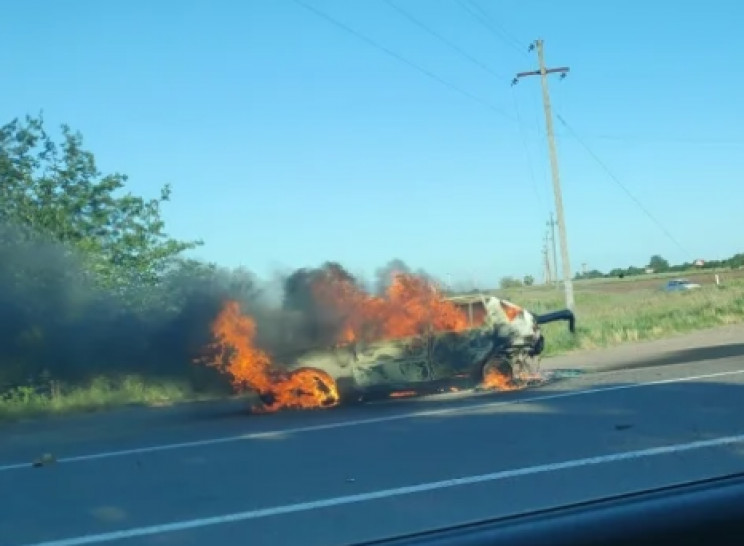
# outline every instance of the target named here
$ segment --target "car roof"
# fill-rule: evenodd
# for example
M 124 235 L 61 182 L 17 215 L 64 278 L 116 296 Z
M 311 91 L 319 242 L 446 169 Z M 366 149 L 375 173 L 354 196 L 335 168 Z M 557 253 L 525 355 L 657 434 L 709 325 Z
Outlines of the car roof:
M 488 296 L 481 293 L 471 294 L 447 297 L 445 300 L 457 304 L 482 303 Z

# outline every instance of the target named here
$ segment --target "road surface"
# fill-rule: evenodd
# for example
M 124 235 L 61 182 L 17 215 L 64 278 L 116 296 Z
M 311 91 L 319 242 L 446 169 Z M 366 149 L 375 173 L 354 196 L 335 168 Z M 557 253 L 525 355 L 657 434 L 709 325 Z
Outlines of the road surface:
M 0 544 L 71 546 L 86 544 L 157 545 L 301 544 L 305 546 L 348 544 L 451 525 L 744 470 L 744 327 L 719 329 L 714 336 L 697 335 L 621 349 L 553 359 L 544 365 L 554 379 L 539 387 L 519 392 L 477 394 L 459 393 L 431 398 L 388 401 L 357 407 L 248 417 L 231 404 L 156 410 L 134 410 L 0 427 Z M 31 461 L 47 451 L 58 459 L 48 466 L 32 467 Z

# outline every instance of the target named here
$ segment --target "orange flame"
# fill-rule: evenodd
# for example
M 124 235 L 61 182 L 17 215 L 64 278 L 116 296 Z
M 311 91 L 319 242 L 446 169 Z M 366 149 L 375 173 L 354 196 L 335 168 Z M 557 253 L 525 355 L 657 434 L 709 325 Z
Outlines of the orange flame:
M 339 318 L 341 322 L 337 335 L 337 343 L 346 344 L 361 340 L 370 341 L 414 336 L 430 331 L 461 331 L 469 327 L 466 313 L 450 302 L 444 300 L 437 288 L 423 278 L 408 274 L 396 274 L 383 297 L 368 295 L 350 279 L 332 270 L 312 285 L 313 296 L 324 311 Z M 238 302 L 228 300 L 212 325 L 212 332 L 216 342 L 211 346 L 217 350 L 217 357 L 205 363 L 228 374 L 236 391 L 252 389 L 258 392 L 265 405 L 265 411 L 275 411 L 281 408 L 309 408 L 335 406 L 340 402 L 336 381 L 324 371 L 312 368 L 303 368 L 288 372 L 280 372 L 274 366 L 270 355 L 255 345 L 256 324 L 252 317 L 242 314 Z
M 506 302 L 502 300 L 500 303 L 501 308 L 505 313 L 507 320 L 511 322 L 514 321 L 522 310 L 522 308 L 513 304 Z
M 384 297 L 371 296 L 365 293 L 348 279 L 328 277 L 319 280 L 313 287 L 314 295 L 320 303 L 333 310 L 343 319 L 343 326 L 337 342 L 344 344 L 362 339 L 366 341 L 408 337 L 421 334 L 428 330 L 441 331 L 445 330 L 462 331 L 468 327 L 467 315 L 452 303 L 443 299 L 439 291 L 430 283 L 424 279 L 410 274 L 396 274 Z
M 239 303 L 235 301 L 228 301 L 212 325 L 212 332 L 217 341 L 213 346 L 218 350 L 218 357 L 206 364 L 219 368 L 230 375 L 235 389 L 239 391 L 253 389 L 258 392 L 265 404 L 264 411 L 275 411 L 282 408 L 307 408 L 335 406 L 340 402 L 336 383 L 331 376 L 322 370 L 311 368 L 302 368 L 289 372 L 280 372 L 272 368 L 272 360 L 268 353 L 255 346 L 256 324 L 252 317 L 241 313 Z
M 522 370 L 514 375 L 513 379 L 507 376 L 496 368 L 490 368 L 486 373 L 481 384 L 483 388 L 501 391 L 510 391 L 522 389 L 527 387 L 531 384 L 544 382 L 546 380 L 542 373 Z
M 511 379 L 496 369 L 494 368 L 488 370 L 483 379 L 482 385 L 484 388 L 502 391 L 508 391 L 515 390 L 518 388 Z
M 418 392 L 411 390 L 407 391 L 395 391 L 389 394 L 390 399 L 391 398 L 400 398 L 416 396 Z

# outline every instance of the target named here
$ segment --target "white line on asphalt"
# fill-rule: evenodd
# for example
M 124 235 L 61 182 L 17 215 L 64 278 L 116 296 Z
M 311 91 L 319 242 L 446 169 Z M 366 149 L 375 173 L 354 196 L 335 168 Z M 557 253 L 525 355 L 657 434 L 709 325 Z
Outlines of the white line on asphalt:
M 744 370 L 734 370 L 708 374 L 666 379 L 647 382 L 596 388 L 577 391 L 571 391 L 521 398 L 517 400 L 501 401 L 431 410 L 427 410 L 370 418 L 283 429 L 202 440 L 156 445 L 113 451 L 102 452 L 59 458 L 56 463 L 72 463 L 180 449 L 215 445 L 282 435 L 303 433 L 367 425 L 421 417 L 436 416 L 468 411 L 470 410 L 539 402 L 543 401 L 653 386 L 744 374 Z M 1 465 L 0 472 L 32 468 L 31 464 L 27 462 Z
M 32 544 L 25 546 L 78 546 L 173 532 L 288 514 L 395 497 L 461 486 L 589 466 L 678 453 L 744 442 L 744 434 L 693 442 L 645 449 L 553 463 L 464 477 L 343 496 L 215 516 L 121 530 L 111 532 L 81 536 Z

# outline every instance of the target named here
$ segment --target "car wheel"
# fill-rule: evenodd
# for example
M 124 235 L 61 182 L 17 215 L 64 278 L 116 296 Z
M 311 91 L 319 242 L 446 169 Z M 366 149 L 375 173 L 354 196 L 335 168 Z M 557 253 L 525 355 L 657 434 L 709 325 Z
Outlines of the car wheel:
M 508 359 L 496 357 L 494 357 L 485 362 L 482 367 L 480 379 L 482 383 L 490 374 L 497 373 L 505 377 L 510 380 L 514 379 L 514 374 L 512 366 Z

